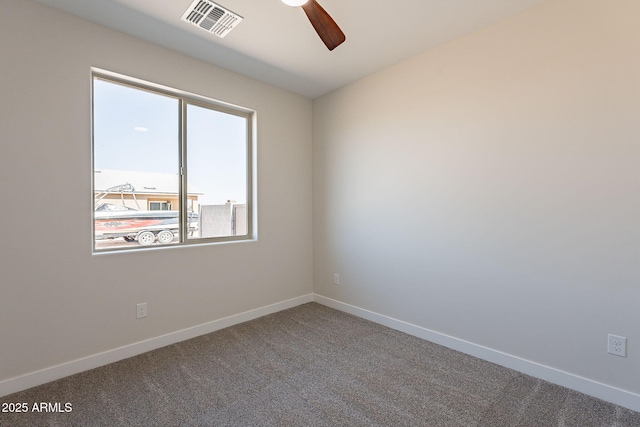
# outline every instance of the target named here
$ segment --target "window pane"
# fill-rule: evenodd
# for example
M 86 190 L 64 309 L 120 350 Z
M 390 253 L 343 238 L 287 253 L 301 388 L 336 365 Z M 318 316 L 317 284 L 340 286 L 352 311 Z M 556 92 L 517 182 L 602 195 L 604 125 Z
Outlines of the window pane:
M 162 88 L 138 82 L 127 83 L 127 78 L 98 74 L 94 74 L 93 111 L 94 229 L 94 249 L 99 251 L 144 245 L 191 244 L 218 240 L 241 240 L 249 236 L 250 168 L 249 113 L 223 107 L 198 97 L 193 98 L 170 88 Z
M 188 235 L 190 239 L 247 235 L 247 149 L 248 139 L 246 118 L 190 104 L 187 107 L 187 125 L 186 134 L 188 195 L 190 212 L 197 214 L 198 229 Z
M 179 216 L 176 210 L 179 205 L 179 101 L 174 98 L 127 86 L 94 78 L 94 141 L 93 154 L 94 158 L 95 244 L 96 249 L 105 249 L 120 246 L 176 243 L 179 229 Z

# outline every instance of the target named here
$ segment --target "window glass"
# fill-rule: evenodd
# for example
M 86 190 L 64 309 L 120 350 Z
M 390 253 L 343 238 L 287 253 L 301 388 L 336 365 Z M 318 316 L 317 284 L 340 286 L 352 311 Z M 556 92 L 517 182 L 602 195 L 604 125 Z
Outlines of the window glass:
M 246 208 L 247 194 L 247 124 L 244 118 L 196 105 L 187 105 L 187 171 L 190 182 L 197 186 L 198 202 L 198 212 L 200 220 L 200 226 L 197 233 L 190 234 L 187 238 L 200 238 L 247 235 L 247 212 Z
M 180 244 L 246 238 L 250 235 L 250 184 L 251 162 L 249 155 L 250 131 L 250 113 L 183 96 L 165 89 L 161 91 L 137 82 L 133 83 L 94 74 L 93 85 L 93 133 L 94 249 L 98 251 L 157 245 Z

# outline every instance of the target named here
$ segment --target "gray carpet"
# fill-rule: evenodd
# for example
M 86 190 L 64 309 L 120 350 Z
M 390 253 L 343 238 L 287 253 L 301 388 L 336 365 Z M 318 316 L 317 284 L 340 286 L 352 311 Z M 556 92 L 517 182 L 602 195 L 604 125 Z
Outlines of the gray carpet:
M 310 303 L 15 394 L 0 398 L 0 402 L 45 402 L 72 403 L 72 411 L 65 413 L 0 414 L 0 426 L 406 426 L 617 426 L 640 426 L 640 414 L 454 351 L 314 303 Z

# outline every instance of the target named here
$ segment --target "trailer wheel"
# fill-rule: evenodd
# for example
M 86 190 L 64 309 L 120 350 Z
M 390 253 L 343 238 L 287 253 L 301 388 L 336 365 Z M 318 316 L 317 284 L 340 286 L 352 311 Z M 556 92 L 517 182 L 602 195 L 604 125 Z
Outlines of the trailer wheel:
M 148 231 L 144 231 L 139 234 L 138 233 L 137 239 L 139 243 L 143 246 L 147 246 L 153 244 L 155 240 L 155 236 L 152 232 Z
M 130 236 L 124 236 L 123 239 L 127 242 L 134 242 L 135 240 L 135 238 Z
M 163 230 L 158 233 L 157 238 L 159 243 L 162 244 L 168 244 L 172 242 L 174 237 L 172 232 L 168 230 Z

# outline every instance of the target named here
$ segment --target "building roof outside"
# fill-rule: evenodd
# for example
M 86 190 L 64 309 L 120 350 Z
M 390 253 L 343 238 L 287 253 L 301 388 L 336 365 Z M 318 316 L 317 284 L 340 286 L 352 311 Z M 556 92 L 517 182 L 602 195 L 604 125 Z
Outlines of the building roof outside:
M 149 172 L 108 169 L 96 169 L 94 172 L 94 192 L 104 192 L 110 188 L 126 184 L 131 184 L 135 193 L 156 194 L 179 194 L 179 174 Z M 204 194 L 191 184 L 187 184 L 187 191 L 189 195 L 201 195 Z M 113 191 L 119 194 L 120 191 Z

